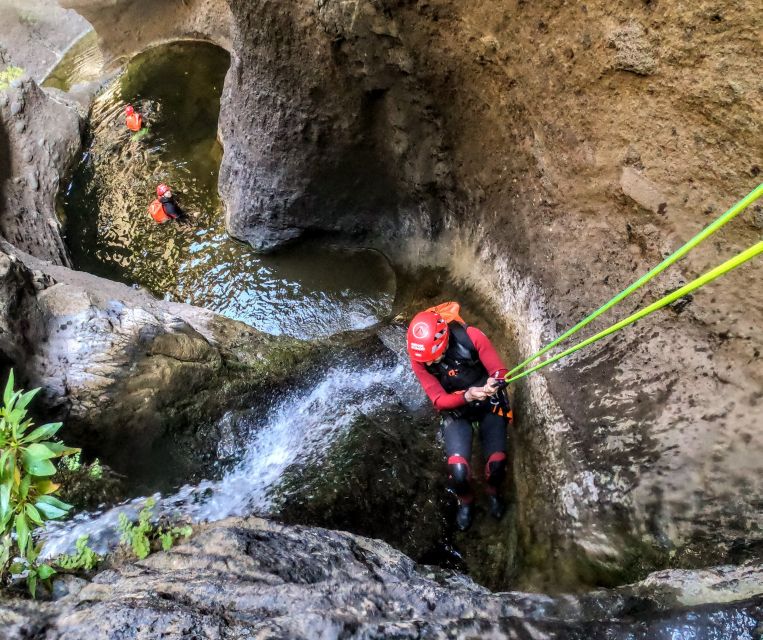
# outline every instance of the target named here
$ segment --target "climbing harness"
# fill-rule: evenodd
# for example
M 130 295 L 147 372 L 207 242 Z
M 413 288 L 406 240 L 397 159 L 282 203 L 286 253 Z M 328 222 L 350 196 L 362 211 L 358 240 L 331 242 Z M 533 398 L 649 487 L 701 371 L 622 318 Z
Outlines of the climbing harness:
M 593 336 L 521 373 L 517 373 L 556 346 L 560 344 L 589 324 L 606 311 L 633 293 L 677 261 L 704 240 L 733 219 L 750 205 L 763 195 L 763 184 L 761 184 L 685 244 L 655 267 L 580 322 L 508 372 L 505 379 L 508 384 L 552 364 L 565 357 L 627 326 L 690 293 L 759 255 L 763 250 L 763 241 L 759 242 L 679 289 Z

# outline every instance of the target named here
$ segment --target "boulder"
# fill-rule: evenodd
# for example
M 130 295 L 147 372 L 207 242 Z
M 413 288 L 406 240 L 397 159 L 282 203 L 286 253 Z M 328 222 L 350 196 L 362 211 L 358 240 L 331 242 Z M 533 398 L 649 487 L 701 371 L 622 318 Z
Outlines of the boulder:
M 48 414 L 66 422 L 65 439 L 73 444 L 85 445 L 90 453 L 98 455 L 118 471 L 139 479 L 154 474 L 168 482 L 200 469 L 213 458 L 215 432 L 210 425 L 228 409 L 236 407 L 258 389 L 265 390 L 282 384 L 291 375 L 298 375 L 304 359 L 315 347 L 295 339 L 266 336 L 246 325 L 196 307 L 157 300 L 147 292 L 32 258 L 5 245 L 0 261 L 5 270 L 2 293 L 7 303 L 0 340 L 4 365 L 14 363 L 25 386 L 42 386 L 40 398 Z

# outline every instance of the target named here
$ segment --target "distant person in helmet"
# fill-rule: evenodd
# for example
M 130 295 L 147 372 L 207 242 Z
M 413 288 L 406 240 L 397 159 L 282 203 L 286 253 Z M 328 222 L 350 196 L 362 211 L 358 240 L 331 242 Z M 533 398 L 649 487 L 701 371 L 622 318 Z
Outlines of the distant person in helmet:
M 125 123 L 128 129 L 134 132 L 140 131 L 143 125 L 142 117 L 140 113 L 136 112 L 132 105 L 127 105 L 125 108 Z
M 458 303 L 446 303 L 417 314 L 410 323 L 407 335 L 407 347 L 414 373 L 441 416 L 450 487 L 458 498 L 457 525 L 460 530 L 467 530 L 472 521 L 474 497 L 471 484 L 472 423 L 478 423 L 485 464 L 485 474 L 490 514 L 499 520 L 506 510 L 501 490 L 507 471 L 506 427 L 512 416 L 503 378 L 508 370 L 488 338 L 478 329 L 467 325 L 460 319 Z
M 169 220 L 174 220 L 183 221 L 187 219 L 185 212 L 179 207 L 169 186 L 161 182 L 156 189 L 157 199 L 153 201 L 149 207 L 149 212 L 152 218 L 158 223 L 163 223 Z

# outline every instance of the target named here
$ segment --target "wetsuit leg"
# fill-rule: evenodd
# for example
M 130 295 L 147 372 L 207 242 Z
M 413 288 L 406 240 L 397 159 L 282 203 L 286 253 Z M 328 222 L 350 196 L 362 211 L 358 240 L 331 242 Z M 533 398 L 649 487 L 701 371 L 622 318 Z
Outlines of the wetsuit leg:
M 507 474 L 508 467 L 507 448 L 507 418 L 493 413 L 487 413 L 480 421 L 480 434 L 482 449 L 486 462 L 485 467 L 486 491 L 490 494 L 499 493 Z
M 470 503 L 473 499 L 470 479 L 471 475 L 470 462 L 472 450 L 472 427 L 466 419 L 446 417 L 443 420 L 443 433 L 448 467 L 450 487 L 458 497 L 461 503 Z

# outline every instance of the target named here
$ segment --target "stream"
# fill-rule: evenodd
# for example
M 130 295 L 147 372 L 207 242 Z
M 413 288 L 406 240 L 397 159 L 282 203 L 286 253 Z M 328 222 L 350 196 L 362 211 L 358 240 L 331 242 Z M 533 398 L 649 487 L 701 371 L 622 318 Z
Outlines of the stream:
M 222 206 L 216 189 L 222 149 L 216 138 L 220 93 L 229 62 L 228 53 L 212 44 L 186 42 L 159 46 L 138 55 L 97 97 L 91 111 L 89 142 L 59 202 L 69 248 L 76 268 L 150 290 L 156 297 L 202 306 L 269 333 L 311 338 L 370 327 L 389 315 L 395 295 L 395 274 L 384 257 L 375 251 L 324 246 L 304 246 L 272 256 L 257 256 L 248 245 L 230 238 L 225 231 Z M 193 223 L 157 225 L 146 213 L 158 183 L 169 183 Z M 124 107 L 130 103 L 144 115 L 145 128 L 135 135 L 124 125 Z
M 217 181 L 222 149 L 216 138 L 220 93 L 230 59 L 225 51 L 206 43 L 184 42 L 159 46 L 139 54 L 103 86 L 92 107 L 89 136 L 83 154 L 58 202 L 66 239 L 76 268 L 151 291 L 155 296 L 205 307 L 268 333 L 309 339 L 362 330 L 370 336 L 358 346 L 346 348 L 331 365 L 320 369 L 312 379 L 283 392 L 271 407 L 227 413 L 218 422 L 217 473 L 206 479 L 156 494 L 155 516 L 196 523 L 215 521 L 229 516 L 266 515 L 288 522 L 337 528 L 381 538 L 420 561 L 461 569 L 494 588 L 505 585 L 514 570 L 513 511 L 499 524 L 484 520 L 481 535 L 457 538 L 452 526 L 453 501 L 447 498 L 442 453 L 437 442 L 437 421 L 411 370 L 405 350 L 405 324 L 392 315 L 463 295 L 439 273 L 396 273 L 383 255 L 373 250 L 304 243 L 275 255 L 261 256 L 226 234 Z M 93 549 L 103 554 L 117 545 L 119 513 L 135 518 L 147 495 L 48 524 L 44 556 L 51 557 L 72 550 L 77 539 L 86 535 Z M 157 225 L 146 212 L 158 182 L 170 183 L 193 223 Z M 67 69 L 75 75 L 92 67 L 66 58 L 52 75 L 62 87 L 72 84 Z M 135 135 L 124 126 L 124 105 L 133 104 L 143 115 L 146 129 Z M 87 41 L 70 55 L 91 60 L 97 57 Z M 470 310 L 481 327 L 487 322 L 475 302 Z M 487 538 L 496 541 L 490 554 L 478 549 Z

